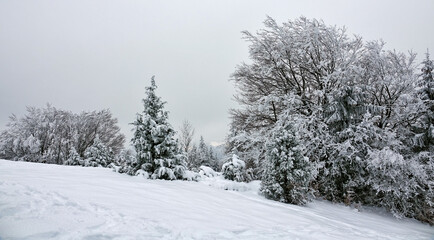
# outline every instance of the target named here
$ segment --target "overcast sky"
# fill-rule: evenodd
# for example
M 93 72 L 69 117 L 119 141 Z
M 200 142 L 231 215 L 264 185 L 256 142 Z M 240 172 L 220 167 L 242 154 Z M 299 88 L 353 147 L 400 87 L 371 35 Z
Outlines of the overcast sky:
M 365 1 L 284 1 L 222 0 L 208 1 L 204 0 L 190 1 L 96 1 L 34 1 L 0 0 L 0 129 L 4 129 L 12 112 L 22 117 L 26 106 L 43 107 L 47 102 L 58 108 L 76 112 L 109 108 L 119 121 L 122 131 L 129 139 L 132 135 L 128 124 L 135 119 L 135 114 L 143 109 L 141 100 L 152 75 L 156 75 L 157 94 L 167 101 L 166 109 L 170 111 L 169 119 L 175 130 L 179 128 L 184 119 L 189 120 L 195 128 L 197 138 L 202 134 L 207 142 L 223 142 L 228 131 L 229 117 L 228 110 L 237 105 L 233 100 L 234 89 L 232 82 L 228 81 L 237 64 L 248 60 L 248 44 L 241 39 L 241 30 L 254 32 L 262 27 L 267 14 L 276 19 L 279 23 L 302 16 L 321 19 L 328 25 L 347 26 L 348 31 L 362 36 L 366 40 L 383 39 L 387 44 L 387 48 L 402 51 L 412 50 L 417 53 L 419 62 L 428 47 L 434 52 L 434 1 Z

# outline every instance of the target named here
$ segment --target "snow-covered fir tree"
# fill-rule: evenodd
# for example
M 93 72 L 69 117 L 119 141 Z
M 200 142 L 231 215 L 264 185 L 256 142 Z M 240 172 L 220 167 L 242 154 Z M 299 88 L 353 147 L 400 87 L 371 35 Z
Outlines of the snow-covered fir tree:
M 423 90 L 422 90 L 425 94 L 424 99 L 427 99 L 434 100 L 434 80 L 433 76 L 434 64 L 432 60 L 430 58 L 429 52 L 427 51 L 425 59 L 422 63 L 423 65 L 422 70 L 421 68 L 422 74 L 421 76 L 422 80 Z
M 434 67 L 434 63 L 430 58 L 428 49 L 422 64 L 420 79 L 418 86 L 418 94 L 419 98 L 422 102 L 422 107 L 418 108 L 413 108 L 413 111 L 422 112 L 417 123 L 412 125 L 415 133 L 413 140 L 415 148 L 411 161 L 420 164 L 423 171 L 418 171 L 414 175 L 418 181 L 417 195 L 412 199 L 413 207 L 410 216 L 417 216 L 417 218 L 429 222 L 432 226 L 434 223 L 434 80 L 433 75 Z M 407 114 L 407 118 L 411 118 L 414 114 Z M 421 176 L 426 176 L 426 178 L 421 178 Z
M 190 151 L 189 152 L 187 158 L 188 156 L 188 159 L 187 166 L 189 170 L 197 171 L 200 166 L 199 164 L 198 166 L 198 160 L 197 162 L 198 156 L 198 149 L 196 145 L 197 144 L 193 144 Z
M 185 164 L 184 156 L 179 153 L 177 141 L 174 138 L 175 131 L 168 122 L 168 112 L 164 110 L 164 102 L 154 93 L 157 87 L 155 83 L 154 77 L 152 77 L 150 86 L 146 88 L 146 98 L 143 99 L 144 109 L 142 113 L 137 115 L 137 117 L 133 124 L 134 126 L 134 135 L 132 142 L 137 154 L 137 164 L 136 171 L 140 169 L 147 172 L 154 179 L 168 179 L 166 180 L 182 179 L 185 173 Z
M 200 166 L 205 166 L 210 167 L 216 171 L 219 169 L 219 164 L 217 158 L 212 149 L 212 146 L 207 145 L 204 140 L 203 136 L 201 136 L 198 145 L 194 144 L 190 145 L 189 150 L 185 153 L 187 161 L 187 166 L 189 170 L 196 171 L 200 171 Z
M 201 136 L 200 139 L 197 150 L 197 159 L 196 161 L 197 167 L 203 166 L 207 166 L 210 167 L 211 165 L 211 160 L 210 156 L 209 149 L 204 140 L 203 136 Z
M 210 162 L 209 168 L 210 166 L 213 170 L 218 171 L 219 167 L 219 164 L 217 156 L 214 150 L 213 151 L 213 146 L 209 146 L 209 150 L 208 150 Z
M 304 157 L 301 150 L 293 128 L 288 122 L 282 120 L 273 130 L 271 138 L 267 144 L 266 162 L 260 190 L 267 198 L 279 201 L 293 204 L 302 205 L 307 202 L 310 182 L 313 178 L 312 173 L 312 168 L 307 157 Z
M 114 161 L 114 155 L 111 149 L 106 147 L 105 145 L 100 139 L 98 135 L 97 135 L 94 140 L 93 144 L 88 148 L 86 149 L 85 156 L 85 166 L 96 167 L 106 167 Z
M 434 64 L 430 57 L 427 51 L 425 60 L 422 63 L 422 67 L 421 69 L 422 73 L 420 77 L 419 86 L 419 95 L 424 105 L 425 109 L 425 114 L 421 118 L 418 137 L 419 141 L 416 141 L 420 151 L 434 151 L 434 80 L 433 76 Z
M 74 147 L 71 147 L 70 151 L 69 152 L 68 159 L 63 163 L 66 165 L 67 165 L 78 166 L 76 165 L 82 166 L 84 165 L 84 161 L 81 159 L 80 155 L 79 155 Z

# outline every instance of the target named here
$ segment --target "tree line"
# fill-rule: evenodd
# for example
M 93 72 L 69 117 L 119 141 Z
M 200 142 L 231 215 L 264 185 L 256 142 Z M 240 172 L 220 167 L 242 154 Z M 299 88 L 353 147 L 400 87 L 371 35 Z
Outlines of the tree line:
M 77 158 L 84 159 L 90 156 L 89 150 L 101 144 L 103 144 L 108 154 L 114 155 L 119 154 L 123 147 L 125 140 L 124 136 L 117 125 L 117 121 L 108 110 L 85 112 L 78 114 L 63 110 L 48 105 L 44 108 L 28 107 L 26 115 L 21 118 L 12 115 L 7 125 L 7 129 L 2 132 L 0 138 L 0 158 L 34 162 L 39 162 L 55 164 L 63 164 L 67 163 L 69 158 L 74 155 Z

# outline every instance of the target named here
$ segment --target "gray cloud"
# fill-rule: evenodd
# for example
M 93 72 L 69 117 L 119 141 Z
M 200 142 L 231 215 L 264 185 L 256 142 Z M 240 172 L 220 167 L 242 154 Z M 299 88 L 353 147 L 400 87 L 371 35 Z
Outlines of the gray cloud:
M 2 0 L 0 4 L 0 129 L 4 127 L 10 114 L 23 115 L 26 106 L 43 106 L 47 101 L 57 107 L 74 111 L 91 110 L 110 108 L 127 137 L 131 136 L 129 122 L 134 121 L 135 113 L 142 110 L 141 99 L 152 75 L 156 75 L 158 88 L 157 93 L 168 103 L 166 107 L 170 112 L 170 121 L 175 128 L 179 127 L 184 119 L 189 120 L 196 129 L 197 137 L 202 134 L 207 141 L 223 142 L 228 129 L 229 120 L 228 109 L 237 106 L 231 97 L 235 93 L 232 83 L 227 82 L 237 63 L 248 60 L 248 45 L 241 38 L 240 30 L 248 30 L 253 32 L 262 27 L 262 22 L 268 14 L 280 22 L 302 16 L 322 19 L 328 24 L 348 27 L 349 32 L 356 33 L 368 40 L 382 39 L 387 42 L 387 47 L 401 51 L 413 50 L 419 54 L 419 61 L 427 48 L 434 49 L 434 34 L 432 30 L 434 2 L 429 0 L 421 1 L 264 1 L 110 1 L 25 1 Z

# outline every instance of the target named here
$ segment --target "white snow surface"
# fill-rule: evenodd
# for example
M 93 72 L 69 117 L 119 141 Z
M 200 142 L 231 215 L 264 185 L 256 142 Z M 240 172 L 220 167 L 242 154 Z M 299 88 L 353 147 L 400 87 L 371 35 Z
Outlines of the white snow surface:
M 0 240 L 15 239 L 395 239 L 434 239 L 434 228 L 410 219 L 396 219 L 385 213 L 376 213 L 365 210 L 360 212 L 353 208 L 322 201 L 315 201 L 303 207 L 285 204 L 265 199 L 257 193 L 259 182 L 245 183 L 236 183 L 225 180 L 220 176 L 202 179 L 198 182 L 151 180 L 138 176 L 134 177 L 116 173 L 106 168 L 87 168 L 72 166 L 64 166 L 0 160 Z

